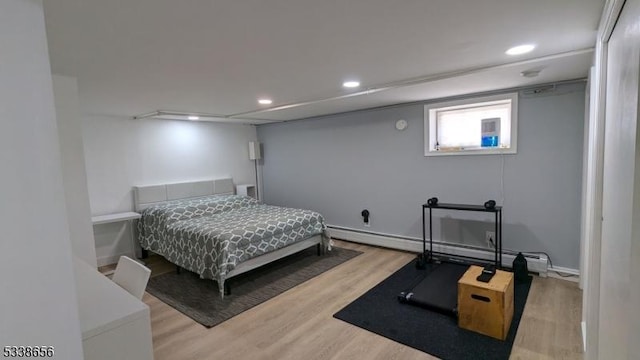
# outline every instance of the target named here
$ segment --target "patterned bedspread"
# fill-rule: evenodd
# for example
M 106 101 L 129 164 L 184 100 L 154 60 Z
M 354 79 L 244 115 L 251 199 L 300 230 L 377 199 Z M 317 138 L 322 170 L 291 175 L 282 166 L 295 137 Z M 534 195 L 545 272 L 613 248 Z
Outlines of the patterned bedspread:
M 323 246 L 329 247 L 329 241 L 323 216 L 314 211 L 273 206 L 259 204 L 256 200 L 248 197 L 235 195 L 216 195 L 197 199 L 173 201 L 145 209 L 138 224 L 139 241 L 143 248 L 158 253 L 177 265 L 197 273 L 203 278 L 217 280 L 221 289 L 227 274 L 239 264 L 247 260 L 319 234 L 323 236 Z

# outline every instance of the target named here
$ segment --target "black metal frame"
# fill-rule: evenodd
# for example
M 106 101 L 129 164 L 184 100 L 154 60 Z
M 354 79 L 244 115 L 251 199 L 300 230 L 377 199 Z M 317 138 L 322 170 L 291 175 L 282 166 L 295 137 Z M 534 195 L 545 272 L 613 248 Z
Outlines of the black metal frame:
M 432 219 L 432 209 L 458 210 L 465 211 L 486 212 L 495 214 L 495 224 L 496 242 L 494 246 L 494 264 L 497 270 L 502 268 L 502 206 L 496 206 L 493 208 L 486 208 L 482 205 L 453 204 L 439 203 L 435 205 L 423 204 L 422 209 L 423 246 L 423 257 L 430 262 L 433 260 L 433 242 Z M 452 258 L 471 259 L 487 263 L 487 259 L 438 252 L 434 252 L 437 254 L 445 255 Z M 425 227 L 426 223 L 425 209 L 429 208 L 429 247 L 428 258 L 426 258 L 427 254 L 426 243 L 426 231 Z

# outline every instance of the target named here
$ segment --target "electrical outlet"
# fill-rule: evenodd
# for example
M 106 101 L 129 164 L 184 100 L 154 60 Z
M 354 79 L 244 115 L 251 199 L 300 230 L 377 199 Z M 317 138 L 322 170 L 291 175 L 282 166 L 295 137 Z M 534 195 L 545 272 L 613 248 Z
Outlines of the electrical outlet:
M 495 244 L 496 240 L 495 232 L 491 231 L 486 231 L 485 236 L 485 241 L 488 247 L 491 248 L 495 248 Z

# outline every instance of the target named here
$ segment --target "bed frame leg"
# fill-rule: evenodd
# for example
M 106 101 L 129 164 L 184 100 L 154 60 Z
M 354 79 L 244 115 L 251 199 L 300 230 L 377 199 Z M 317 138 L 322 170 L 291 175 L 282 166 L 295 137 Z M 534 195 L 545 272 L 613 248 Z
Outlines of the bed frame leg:
M 147 250 L 143 249 L 141 251 L 141 258 L 143 259 L 147 259 L 149 255 Z
M 181 268 L 180 266 L 176 266 L 176 274 L 179 274 L 177 275 L 181 274 Z

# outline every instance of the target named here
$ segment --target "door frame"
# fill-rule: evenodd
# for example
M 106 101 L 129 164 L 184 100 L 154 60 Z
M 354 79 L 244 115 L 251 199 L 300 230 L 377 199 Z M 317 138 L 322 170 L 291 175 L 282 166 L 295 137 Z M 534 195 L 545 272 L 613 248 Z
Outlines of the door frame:
M 626 0 L 607 0 L 604 7 L 597 34 L 594 64 L 590 86 L 589 130 L 585 140 L 589 142 L 586 148 L 586 170 L 583 178 L 585 189 L 584 193 L 581 247 L 581 284 L 583 288 L 582 334 L 586 360 L 597 359 L 598 348 L 600 290 L 602 213 L 604 162 L 604 140 L 606 95 L 608 43 Z

